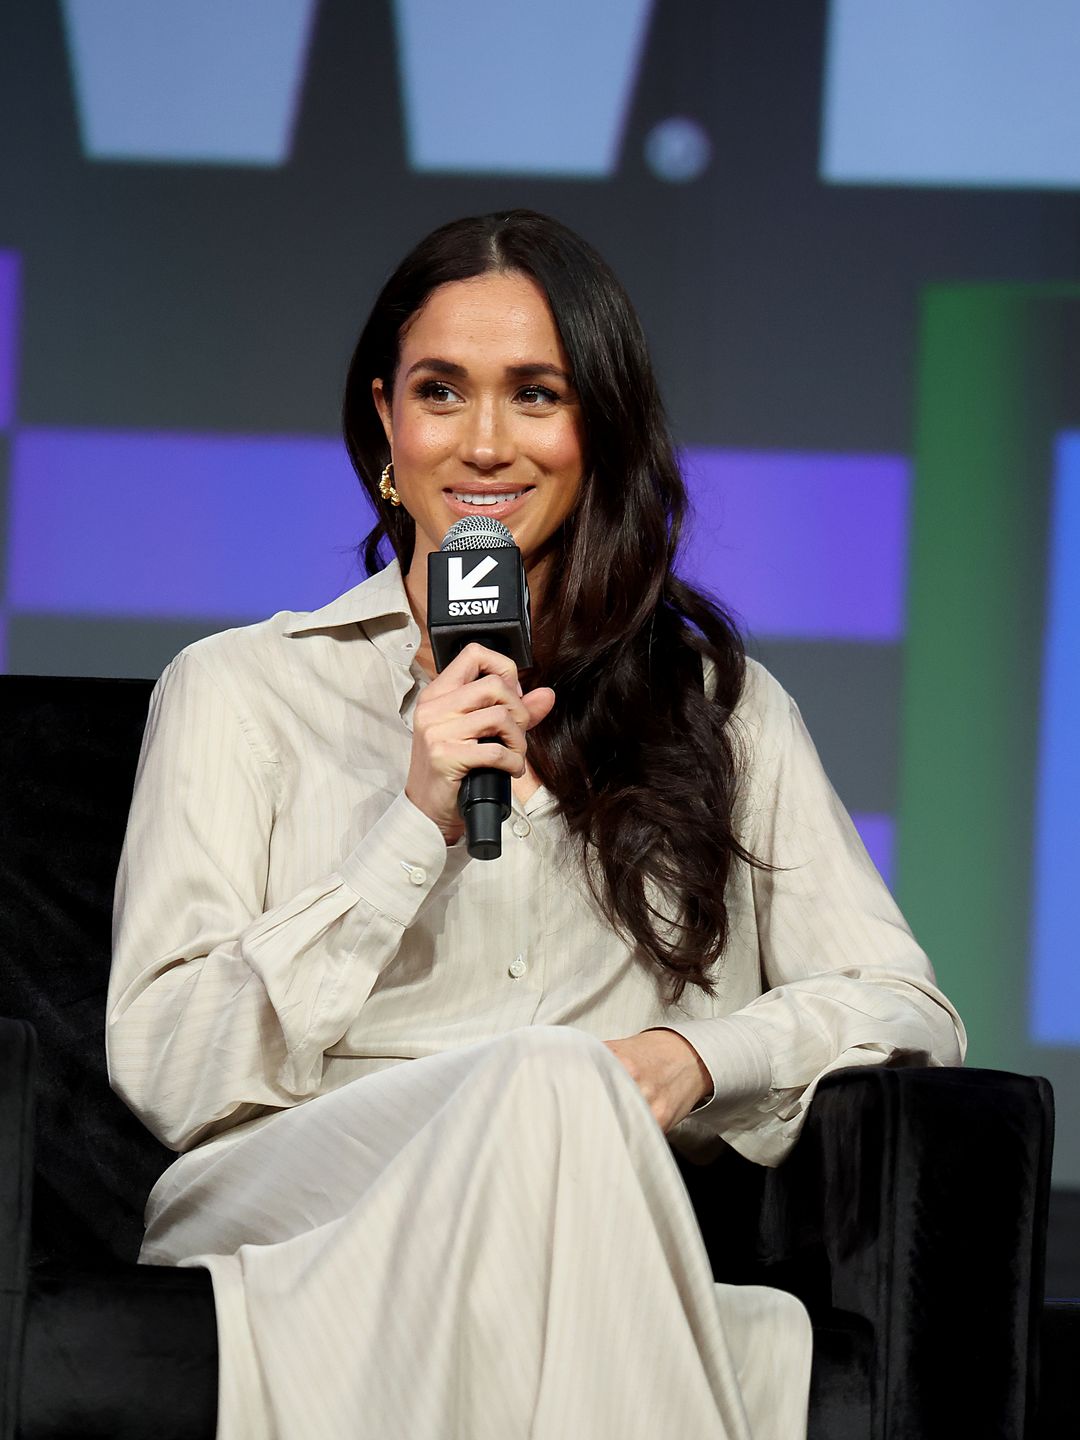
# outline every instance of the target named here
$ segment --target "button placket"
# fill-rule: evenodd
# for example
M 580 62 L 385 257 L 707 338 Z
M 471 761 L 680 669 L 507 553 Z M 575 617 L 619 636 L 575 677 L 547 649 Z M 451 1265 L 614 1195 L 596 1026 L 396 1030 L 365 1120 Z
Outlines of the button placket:
M 538 960 L 531 950 L 530 917 L 532 909 L 529 899 L 535 887 L 536 879 L 537 851 L 533 845 L 516 843 L 508 838 L 503 854 L 504 864 L 507 868 L 508 888 L 519 900 L 512 912 L 512 920 L 504 935 L 504 975 L 508 982 L 517 983 L 524 1003 L 526 992 L 534 992 L 541 975 L 537 968 Z M 508 822 L 508 830 L 520 841 L 532 834 L 534 827 L 516 805 Z

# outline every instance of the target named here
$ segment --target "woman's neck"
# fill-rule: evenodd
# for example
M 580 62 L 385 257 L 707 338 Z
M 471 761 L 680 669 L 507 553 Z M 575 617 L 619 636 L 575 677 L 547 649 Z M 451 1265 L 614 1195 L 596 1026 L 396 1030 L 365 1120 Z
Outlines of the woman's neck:
M 427 623 L 427 550 L 420 556 L 415 550 L 408 571 L 404 577 L 404 586 L 411 610 L 420 632 L 420 642 L 414 659 L 428 675 L 434 677 L 435 667 Z

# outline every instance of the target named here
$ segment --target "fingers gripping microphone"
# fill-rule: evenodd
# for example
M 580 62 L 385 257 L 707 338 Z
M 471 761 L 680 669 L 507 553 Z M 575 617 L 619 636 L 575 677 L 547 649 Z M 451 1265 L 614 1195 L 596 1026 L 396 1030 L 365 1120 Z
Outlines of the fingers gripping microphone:
M 428 556 L 428 627 L 436 668 L 441 672 L 468 643 L 476 642 L 510 657 L 520 669 L 532 664 L 529 595 L 521 555 L 508 528 L 496 519 L 480 515 L 461 518 L 447 532 L 440 550 Z M 495 859 L 501 855 L 501 828 L 511 809 L 511 778 L 507 772 L 484 766 L 469 772 L 459 788 L 458 806 L 466 826 L 466 840 L 469 856 L 478 859 Z

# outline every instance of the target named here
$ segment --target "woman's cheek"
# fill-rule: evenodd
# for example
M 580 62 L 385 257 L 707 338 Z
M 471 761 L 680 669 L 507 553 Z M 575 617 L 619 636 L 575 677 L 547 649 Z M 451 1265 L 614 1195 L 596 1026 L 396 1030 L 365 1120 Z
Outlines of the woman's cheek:
M 560 427 L 545 438 L 543 450 L 547 467 L 552 470 L 580 469 L 581 461 L 581 444 L 575 426 L 569 423 Z
M 453 423 L 450 416 L 436 416 L 405 403 L 394 417 L 394 444 L 395 462 L 420 468 L 432 462 L 453 443 Z

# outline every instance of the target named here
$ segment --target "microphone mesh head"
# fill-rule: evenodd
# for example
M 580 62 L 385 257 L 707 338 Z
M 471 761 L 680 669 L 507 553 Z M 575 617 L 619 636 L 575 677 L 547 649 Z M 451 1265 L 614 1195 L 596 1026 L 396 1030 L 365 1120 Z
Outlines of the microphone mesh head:
M 515 542 L 510 529 L 497 519 L 478 515 L 463 517 L 456 521 L 447 532 L 441 545 L 441 550 L 491 549 L 513 547 Z

